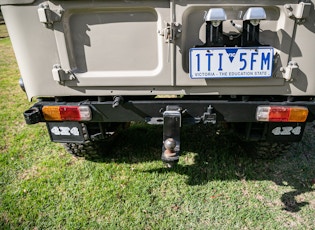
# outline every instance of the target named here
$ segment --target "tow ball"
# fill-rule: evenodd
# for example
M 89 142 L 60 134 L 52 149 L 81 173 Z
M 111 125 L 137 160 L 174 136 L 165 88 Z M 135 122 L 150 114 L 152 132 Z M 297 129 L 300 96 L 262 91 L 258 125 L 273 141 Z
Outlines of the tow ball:
M 166 167 L 170 168 L 177 164 L 179 160 L 180 148 L 180 138 L 181 116 L 181 108 L 178 106 L 167 106 L 166 109 L 163 114 L 163 137 L 162 154 L 161 158 L 164 163 L 165 163 Z

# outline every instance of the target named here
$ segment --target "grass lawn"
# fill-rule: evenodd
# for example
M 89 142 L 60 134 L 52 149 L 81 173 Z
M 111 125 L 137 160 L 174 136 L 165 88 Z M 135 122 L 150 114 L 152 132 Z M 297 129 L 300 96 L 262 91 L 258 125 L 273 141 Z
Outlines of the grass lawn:
M 182 156 L 178 166 L 172 169 L 165 169 L 160 160 L 162 128 L 158 126 L 149 126 L 142 124 L 135 124 L 121 134 L 108 150 L 107 156 L 99 162 L 93 162 L 71 156 L 58 144 L 50 142 L 45 125 L 26 126 L 22 114 L 31 105 L 18 85 L 19 73 L 9 38 L 5 38 L 0 40 L 0 188 L 0 229 L 179 229 L 310 229 L 315 227 L 315 176 L 314 129 L 309 125 L 302 143 L 293 145 L 290 153 L 273 161 L 251 159 L 245 154 L 238 144 L 230 140 L 230 136 L 218 136 L 207 126 L 184 127 L 182 131 Z

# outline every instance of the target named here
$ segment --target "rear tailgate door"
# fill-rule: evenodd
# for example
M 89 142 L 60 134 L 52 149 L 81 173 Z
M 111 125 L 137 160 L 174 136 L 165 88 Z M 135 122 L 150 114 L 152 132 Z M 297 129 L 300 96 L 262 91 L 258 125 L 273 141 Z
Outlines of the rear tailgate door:
M 84 87 L 95 86 L 135 86 L 152 85 L 157 86 L 170 85 L 172 81 L 171 70 L 171 64 L 169 56 L 170 46 L 165 42 L 165 38 L 161 35 L 170 16 L 169 1 L 160 1 L 59 1 L 49 2 L 49 7 L 52 12 L 62 12 L 61 21 L 57 22 L 53 24 L 59 55 L 61 68 L 66 72 L 71 72 L 74 76 L 71 80 L 65 81 L 65 85 L 70 86 L 80 86 Z

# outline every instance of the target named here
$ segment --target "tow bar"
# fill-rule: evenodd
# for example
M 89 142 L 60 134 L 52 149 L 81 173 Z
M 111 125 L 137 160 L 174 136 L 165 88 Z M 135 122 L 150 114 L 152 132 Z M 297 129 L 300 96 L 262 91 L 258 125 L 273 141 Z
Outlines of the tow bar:
M 163 137 L 162 154 L 161 158 L 164 163 L 165 163 L 166 167 L 170 168 L 177 164 L 179 160 L 180 146 L 180 138 L 181 116 L 181 108 L 178 106 L 170 106 L 170 105 L 166 107 L 166 111 L 164 111 L 163 116 Z

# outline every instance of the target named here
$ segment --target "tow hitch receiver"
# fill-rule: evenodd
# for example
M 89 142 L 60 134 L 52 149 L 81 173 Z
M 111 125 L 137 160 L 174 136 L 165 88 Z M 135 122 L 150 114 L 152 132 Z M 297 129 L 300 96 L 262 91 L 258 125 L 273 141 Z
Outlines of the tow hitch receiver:
M 164 163 L 165 163 L 167 167 L 171 168 L 173 165 L 177 164 L 179 160 L 180 146 L 180 138 L 181 116 L 181 108 L 177 106 L 168 106 L 167 105 L 166 110 L 163 114 L 163 121 L 164 119 L 163 127 L 163 137 L 162 154 L 161 158 Z

